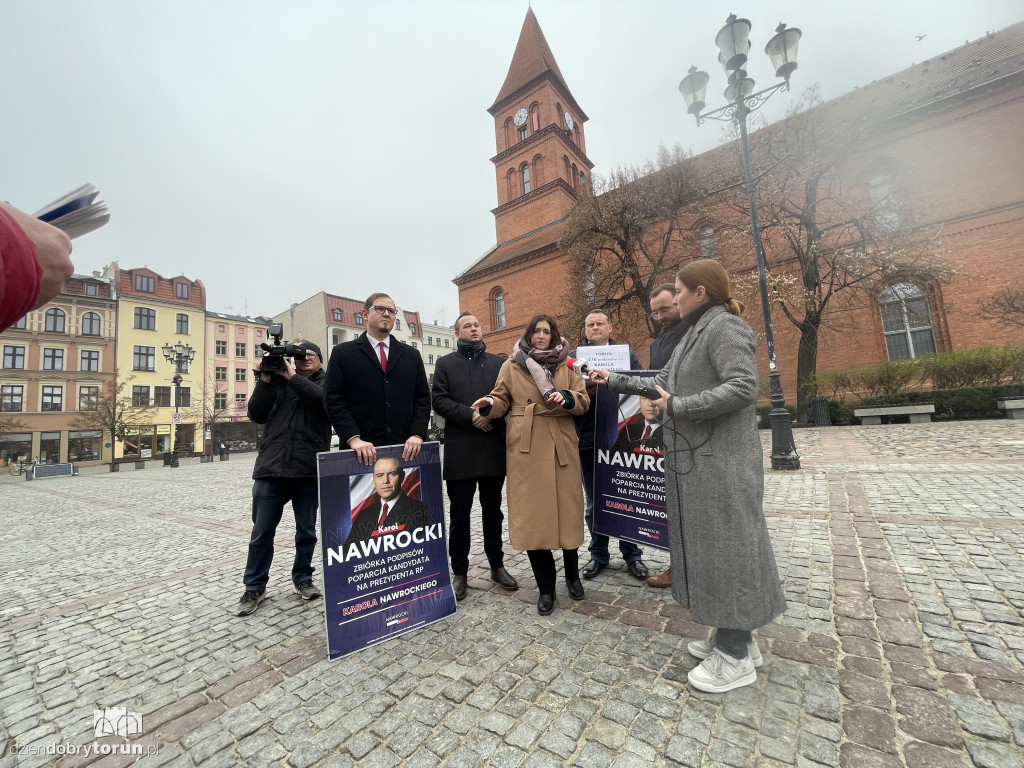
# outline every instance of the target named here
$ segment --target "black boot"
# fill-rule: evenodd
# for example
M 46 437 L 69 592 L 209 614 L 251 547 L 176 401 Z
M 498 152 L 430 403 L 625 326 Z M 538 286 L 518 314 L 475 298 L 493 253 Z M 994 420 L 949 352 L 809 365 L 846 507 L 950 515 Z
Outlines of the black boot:
M 538 598 L 537 607 L 538 613 L 541 615 L 548 615 L 552 613 L 554 606 L 554 594 L 541 593 Z

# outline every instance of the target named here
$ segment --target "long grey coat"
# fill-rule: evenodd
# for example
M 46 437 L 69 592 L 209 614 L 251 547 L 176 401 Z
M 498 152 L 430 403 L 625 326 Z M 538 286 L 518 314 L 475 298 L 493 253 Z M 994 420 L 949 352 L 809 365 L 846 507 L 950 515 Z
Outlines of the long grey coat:
M 672 394 L 669 404 L 670 417 L 663 432 L 666 445 L 666 490 L 673 597 L 689 610 L 693 621 L 716 628 L 752 630 L 767 624 L 786 607 L 763 511 L 763 452 L 757 431 L 755 404 L 758 388 L 754 335 L 748 324 L 719 305 L 707 311 L 681 340 L 655 382 Z M 613 390 L 621 391 L 622 377 L 615 374 L 609 384 Z

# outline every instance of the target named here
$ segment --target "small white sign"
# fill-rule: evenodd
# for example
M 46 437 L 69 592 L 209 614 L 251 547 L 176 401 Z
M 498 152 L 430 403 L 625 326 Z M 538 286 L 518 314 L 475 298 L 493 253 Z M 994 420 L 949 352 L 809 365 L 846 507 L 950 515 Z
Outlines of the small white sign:
M 182 417 L 180 413 L 173 413 L 172 416 L 172 424 L 176 425 L 180 425 L 182 422 Z
M 603 346 L 587 346 L 577 348 L 578 359 L 586 359 L 590 369 L 602 369 L 616 371 L 630 371 L 629 345 L 605 345 Z

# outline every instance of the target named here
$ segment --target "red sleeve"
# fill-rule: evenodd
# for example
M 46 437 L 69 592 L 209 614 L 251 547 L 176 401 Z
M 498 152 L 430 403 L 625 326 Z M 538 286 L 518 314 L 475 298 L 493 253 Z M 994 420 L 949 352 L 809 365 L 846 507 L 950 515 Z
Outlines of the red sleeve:
M 35 303 L 41 286 L 42 272 L 33 243 L 15 220 L 8 212 L 0 208 L 0 333 L 27 313 Z

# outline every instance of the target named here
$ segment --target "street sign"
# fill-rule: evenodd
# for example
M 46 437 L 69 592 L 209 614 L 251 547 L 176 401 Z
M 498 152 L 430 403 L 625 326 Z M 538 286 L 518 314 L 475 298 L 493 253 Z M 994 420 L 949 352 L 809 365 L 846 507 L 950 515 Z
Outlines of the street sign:
M 180 413 L 173 413 L 172 416 L 172 424 L 176 425 L 180 425 L 182 422 L 182 418 Z

